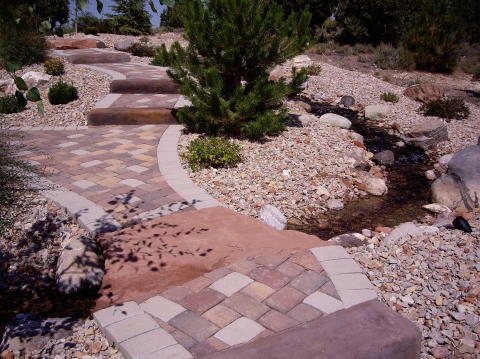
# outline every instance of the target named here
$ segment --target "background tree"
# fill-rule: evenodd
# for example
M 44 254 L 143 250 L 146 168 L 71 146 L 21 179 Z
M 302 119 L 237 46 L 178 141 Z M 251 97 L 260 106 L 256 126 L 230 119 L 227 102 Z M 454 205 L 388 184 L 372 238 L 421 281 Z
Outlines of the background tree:
M 181 19 L 181 15 L 184 10 L 183 9 L 185 5 L 185 0 L 177 0 L 174 5 L 170 7 L 166 7 L 164 11 L 160 14 L 160 26 L 171 28 L 183 28 L 183 22 Z
M 29 2 L 33 6 L 35 15 L 42 21 L 50 21 L 50 22 L 54 28 L 57 23 L 61 25 L 67 23 L 69 19 L 69 0 L 34 0 Z
M 276 0 L 277 3 L 282 6 L 287 14 L 300 11 L 301 10 L 308 6 L 312 14 L 312 18 L 311 23 L 312 26 L 319 26 L 323 24 L 325 20 L 333 14 L 336 7 L 338 3 L 338 0 Z
M 111 6 L 115 13 L 107 15 L 113 20 L 115 28 L 119 31 L 121 27 L 128 27 L 139 31 L 143 34 L 151 34 L 151 28 L 150 15 L 145 9 L 145 0 L 114 0 L 116 5 Z
M 183 49 L 177 41 L 169 51 L 163 45 L 153 63 L 171 66 L 172 70 L 168 72 L 170 77 L 180 85 L 180 92 L 191 100 L 192 106 L 180 109 L 177 113 L 180 121 L 191 131 L 215 135 L 242 135 L 252 139 L 276 133 L 284 128 L 287 114 L 281 107 L 286 96 L 299 92 L 301 84 L 306 80 L 305 70 L 294 72 L 292 80 L 288 83 L 285 79 L 275 82 L 269 80 L 269 70 L 304 50 L 311 42 L 311 31 L 309 27 L 311 15 L 306 9 L 300 15 L 292 14 L 285 19 L 283 8 L 274 2 L 251 0 L 209 0 L 205 5 L 199 0 L 189 0 L 186 4 L 182 17 L 185 27 L 185 37 L 189 42 L 188 49 Z

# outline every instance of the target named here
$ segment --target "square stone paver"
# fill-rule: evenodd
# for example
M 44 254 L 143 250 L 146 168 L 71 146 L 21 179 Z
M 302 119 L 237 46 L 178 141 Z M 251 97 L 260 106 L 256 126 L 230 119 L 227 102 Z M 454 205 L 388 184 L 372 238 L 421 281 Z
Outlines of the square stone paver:
M 268 306 L 281 312 L 286 313 L 300 303 L 305 298 L 305 294 L 304 294 L 297 290 L 293 288 L 289 287 L 284 287 L 277 292 L 271 295 L 265 302 Z
M 343 247 L 339 246 L 326 246 L 324 247 L 312 248 L 310 250 L 319 262 L 336 259 L 348 259 L 352 257 L 347 253 Z
M 306 294 L 311 294 L 327 282 L 330 278 L 324 273 L 319 273 L 315 271 L 305 271 L 292 281 L 289 285 L 293 287 Z
M 165 348 L 150 354 L 149 354 L 141 359 L 190 359 L 194 357 L 181 345 L 177 344 Z
M 270 269 L 265 267 L 260 267 L 255 269 L 250 273 L 250 277 L 257 281 L 258 281 L 267 285 L 274 289 L 278 290 L 284 286 L 290 281 L 290 277 L 287 276 L 275 270 Z
M 357 273 L 361 273 L 362 271 L 358 264 L 352 259 L 339 259 L 335 260 L 326 261 L 322 262 L 322 266 L 324 269 L 330 276 L 338 274 Z
M 225 267 L 223 267 L 218 269 L 217 269 L 208 273 L 204 274 L 205 277 L 213 281 L 216 281 L 224 277 L 232 272 L 231 270 Z
M 338 293 L 343 302 L 345 307 L 348 308 L 355 305 L 371 300 L 378 299 L 375 291 L 370 289 L 357 289 L 355 290 L 340 290 Z
M 301 274 L 304 270 L 304 268 L 299 265 L 294 263 L 290 261 L 287 261 L 278 266 L 277 271 L 288 276 L 292 278 L 296 277 Z
M 287 314 L 294 319 L 300 322 L 305 323 L 320 317 L 324 314 L 323 313 L 309 305 L 302 303 L 301 303 L 295 307 L 290 311 Z
M 253 282 L 252 279 L 242 274 L 237 272 L 233 272 L 218 280 L 211 284 L 209 287 L 223 294 L 228 297 L 239 291 L 247 285 Z
M 244 259 L 245 260 L 240 260 L 233 263 L 229 266 L 230 269 L 237 272 L 241 273 L 245 275 L 249 275 L 249 273 L 253 270 L 259 266 L 255 263 L 251 261 Z
M 126 168 L 126 169 L 137 173 L 141 173 L 149 170 L 150 169 L 142 166 L 137 165 L 133 165 Z
M 282 263 L 288 258 L 288 256 L 282 255 L 275 255 L 271 256 L 260 256 L 255 258 L 254 260 L 256 263 L 271 269 L 275 269 L 277 267 Z
M 87 189 L 91 187 L 96 186 L 96 183 L 90 182 L 92 181 L 84 180 L 79 180 L 74 182 L 71 184 L 82 189 Z
M 221 328 L 224 327 L 240 317 L 240 314 L 229 308 L 221 304 L 220 304 L 205 312 L 202 316 L 216 325 Z
M 148 152 L 148 150 L 146 149 L 137 149 L 135 150 L 127 152 L 132 155 L 137 155 L 142 154 Z
M 125 179 L 119 182 L 119 183 L 132 187 L 137 187 L 145 184 L 145 182 L 135 179 L 131 179 Z
M 187 310 L 180 305 L 169 300 L 161 296 L 155 296 L 140 304 L 141 308 L 148 313 L 166 322 L 183 312 Z
M 364 274 L 360 273 L 353 273 L 349 274 L 342 274 L 329 276 L 334 285 L 337 291 L 343 290 L 358 289 L 373 289 L 372 285 L 368 279 Z
M 126 357 L 136 359 L 143 359 L 149 354 L 150 354 L 172 345 L 177 344 L 176 340 L 162 328 L 158 328 L 129 339 L 119 344 L 120 349 L 122 353 L 124 352 L 128 353 Z
M 76 155 L 85 155 L 90 153 L 89 151 L 78 149 L 80 150 L 73 150 L 69 152 Z
M 206 319 L 190 311 L 185 311 L 174 318 L 168 323 L 171 325 L 190 336 L 197 341 L 201 342 L 205 340 L 216 332 L 220 329 L 215 325 Z
M 262 283 L 258 282 L 255 281 L 244 288 L 241 292 L 246 294 L 261 302 L 265 300 L 268 297 L 275 292 L 275 290 L 268 286 Z
M 218 304 L 226 297 L 217 291 L 209 288 L 205 288 L 200 291 L 192 294 L 184 298 L 181 303 L 182 303 L 184 307 L 196 313 L 201 314 Z
M 266 305 L 243 293 L 236 293 L 225 300 L 222 304 L 247 317 L 256 320 L 270 309 Z
M 85 168 L 89 168 L 94 166 L 102 164 L 103 162 L 99 160 L 91 160 L 93 161 L 84 162 L 79 165 Z
M 159 328 L 158 323 L 147 314 L 140 314 L 112 324 L 107 326 L 105 330 L 107 337 L 110 341 L 114 341 L 118 343 L 122 342 L 133 337 L 141 334 L 151 330 Z
M 94 313 L 93 316 L 96 321 L 101 328 L 103 328 L 113 323 L 115 323 L 144 313 L 137 303 L 130 301 L 103 309 Z
M 162 296 L 173 301 L 180 302 L 187 296 L 193 293 L 194 293 L 190 288 L 183 286 L 176 286 L 178 287 L 173 287 L 168 289 L 162 293 Z
M 303 302 L 314 307 L 315 308 L 327 314 L 333 313 L 344 308 L 343 303 L 339 300 L 328 295 L 320 292 L 316 292 L 305 298 Z
M 176 339 L 178 343 L 184 347 L 184 348 L 189 349 L 198 342 L 195 341 L 195 340 L 186 334 L 178 330 L 176 330 L 170 333 L 175 339 Z
M 298 321 L 286 315 L 274 310 L 268 312 L 257 321 L 265 327 L 276 332 L 282 331 L 297 325 L 300 323 Z
M 65 148 L 73 146 L 79 144 L 76 142 L 64 142 L 66 143 L 62 143 L 58 145 L 56 146 L 60 148 Z
M 219 339 L 225 343 L 231 346 L 243 343 L 247 343 L 265 330 L 266 329 L 256 322 L 248 318 L 241 317 L 221 330 L 215 334 L 215 338 Z

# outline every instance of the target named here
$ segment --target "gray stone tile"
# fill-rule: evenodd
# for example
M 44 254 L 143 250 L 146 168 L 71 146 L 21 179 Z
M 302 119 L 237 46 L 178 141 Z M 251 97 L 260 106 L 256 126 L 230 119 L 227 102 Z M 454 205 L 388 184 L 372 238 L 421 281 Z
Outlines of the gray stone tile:
M 357 273 L 363 272 L 356 262 L 352 259 L 337 259 L 335 260 L 323 261 L 322 266 L 329 276 L 340 274 Z
M 182 345 L 176 344 L 147 355 L 141 359 L 189 359 L 194 358 Z
M 80 164 L 80 166 L 87 168 L 102 164 L 103 162 L 104 161 L 97 160 L 93 160 L 91 161 L 85 162 Z
M 154 320 L 147 314 L 140 314 L 109 325 L 104 329 L 107 337 L 110 343 L 113 342 L 119 343 L 136 336 L 157 328 L 159 328 L 158 323 Z
M 315 271 L 305 271 L 293 280 L 291 281 L 289 285 L 294 288 L 306 294 L 310 294 L 314 292 L 323 285 L 329 280 L 328 276 L 324 273 L 319 273 Z
M 359 289 L 372 289 L 373 287 L 369 280 L 364 274 L 360 273 L 352 273 L 346 274 L 332 275 L 330 278 L 338 292 L 340 290 Z
M 129 339 L 120 343 L 119 348 L 126 358 L 137 359 L 144 359 L 148 355 L 156 352 L 173 345 L 177 344 L 176 340 L 162 328 L 158 328 Z
M 237 272 L 233 272 L 218 280 L 211 284 L 210 288 L 215 290 L 223 294 L 228 297 L 239 291 L 243 288 L 254 281 L 252 279 L 242 274 Z
M 163 321 L 167 322 L 187 309 L 180 305 L 161 296 L 155 296 L 140 304 L 140 307 L 146 312 L 162 320 Z
M 125 179 L 119 182 L 119 183 L 132 187 L 137 187 L 141 185 L 145 184 L 145 182 L 135 179 Z
M 139 315 L 144 314 L 143 310 L 139 307 L 137 303 L 130 301 L 131 302 L 126 302 L 120 305 L 112 306 L 101 310 L 94 313 L 93 316 L 96 321 L 101 328 L 103 328 L 113 323 L 115 323 L 125 319 Z
M 303 303 L 310 305 L 319 310 L 325 313 L 330 314 L 335 312 L 344 308 L 343 303 L 340 301 L 332 297 L 320 292 L 315 292 L 304 299 Z
M 193 338 L 198 342 L 202 342 L 208 338 L 216 332 L 219 328 L 215 325 L 206 319 L 194 313 L 189 311 L 185 311 L 174 318 L 170 320 L 169 324 L 174 327 L 185 333 Z
M 250 319 L 245 317 L 241 317 L 230 324 L 216 333 L 214 337 L 231 346 L 248 342 L 254 338 L 265 330 L 265 328 L 256 322 Z
M 311 248 L 313 249 L 309 249 L 319 262 L 336 259 L 348 259 L 352 257 L 347 253 L 343 247 L 339 246 L 324 246 L 326 247 Z
M 375 291 L 370 289 L 358 289 L 356 290 L 339 290 L 338 293 L 346 309 L 347 308 L 371 300 L 378 299 Z

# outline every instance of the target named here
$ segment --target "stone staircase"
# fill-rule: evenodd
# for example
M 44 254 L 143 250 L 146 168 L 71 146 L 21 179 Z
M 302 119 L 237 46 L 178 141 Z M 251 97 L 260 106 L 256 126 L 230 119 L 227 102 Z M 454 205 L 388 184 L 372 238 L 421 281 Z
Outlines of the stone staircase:
M 177 124 L 174 114 L 175 109 L 190 104 L 178 92 L 178 86 L 170 80 L 167 74 L 167 68 L 141 64 L 130 63 L 130 54 L 108 49 L 76 49 L 74 50 L 54 50 L 52 55 L 64 57 L 69 62 L 82 65 L 97 71 L 103 72 L 113 77 L 110 86 L 110 94 L 96 104 L 95 108 L 88 114 L 88 125 L 94 126 L 105 125 L 131 125 L 154 124 Z

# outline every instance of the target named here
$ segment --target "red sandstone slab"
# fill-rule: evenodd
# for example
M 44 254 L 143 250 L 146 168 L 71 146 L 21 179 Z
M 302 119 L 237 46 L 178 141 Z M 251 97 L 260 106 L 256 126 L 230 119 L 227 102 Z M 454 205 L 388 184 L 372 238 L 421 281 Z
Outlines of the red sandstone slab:
M 215 207 L 206 209 L 176 214 L 154 220 L 125 229 L 103 235 L 99 240 L 104 249 L 106 273 L 103 282 L 103 289 L 97 304 L 97 310 L 114 304 L 133 300 L 141 302 L 170 288 L 187 282 L 215 269 L 226 266 L 246 257 L 260 255 L 285 255 L 293 252 L 330 244 L 322 241 L 317 237 L 294 231 L 278 231 L 250 217 L 241 215 L 222 207 Z

